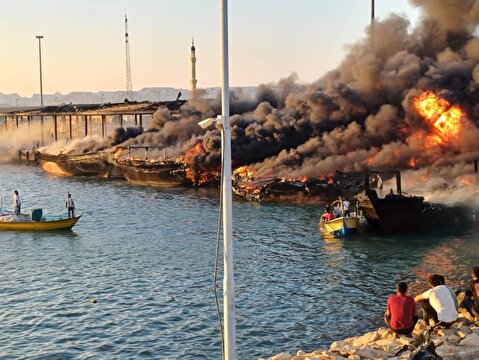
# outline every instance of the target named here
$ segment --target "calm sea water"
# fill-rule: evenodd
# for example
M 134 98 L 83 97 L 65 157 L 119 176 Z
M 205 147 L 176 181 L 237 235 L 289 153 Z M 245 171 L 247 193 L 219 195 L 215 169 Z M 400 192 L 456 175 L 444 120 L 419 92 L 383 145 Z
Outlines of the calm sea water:
M 40 208 L 51 214 L 63 213 L 66 194 L 69 190 L 84 215 L 72 231 L 47 233 L 0 232 L 0 355 L 1 359 L 134 359 L 220 359 L 220 344 L 212 285 L 218 201 L 216 191 L 187 189 L 164 190 L 130 185 L 125 182 L 48 176 L 39 168 L 8 165 L 0 165 L 0 185 L 4 208 L 11 208 L 11 193 L 18 188 L 25 209 Z M 398 280 L 411 281 L 413 293 L 424 289 L 423 277 L 432 272 L 445 273 L 449 284 L 459 288 L 468 278 L 469 267 L 479 264 L 479 244 L 476 239 L 477 229 L 467 229 L 463 233 L 385 237 L 363 233 L 347 239 L 323 238 L 316 228 L 323 207 L 279 204 L 257 204 L 235 201 L 234 212 L 237 348 L 238 359 L 258 359 L 284 351 L 311 350 L 328 346 L 332 341 L 371 330 L 381 325 L 385 302 Z

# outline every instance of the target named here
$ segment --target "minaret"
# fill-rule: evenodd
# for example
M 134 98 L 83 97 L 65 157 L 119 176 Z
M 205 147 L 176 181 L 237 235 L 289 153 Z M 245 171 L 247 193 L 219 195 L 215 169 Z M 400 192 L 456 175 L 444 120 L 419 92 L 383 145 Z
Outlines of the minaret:
M 197 80 L 196 77 L 196 59 L 195 50 L 194 39 L 192 39 L 191 54 L 191 58 L 190 56 L 191 62 L 191 89 L 192 93 L 194 93 L 196 89 Z

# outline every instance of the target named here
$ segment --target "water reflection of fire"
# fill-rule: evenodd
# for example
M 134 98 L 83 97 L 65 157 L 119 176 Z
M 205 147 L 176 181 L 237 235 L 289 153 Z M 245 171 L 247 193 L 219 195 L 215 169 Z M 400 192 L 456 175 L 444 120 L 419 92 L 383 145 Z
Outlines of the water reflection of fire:
M 466 278 L 469 270 L 466 264 L 461 263 L 460 258 L 457 252 L 461 245 L 461 240 L 457 239 L 453 239 L 446 244 L 441 244 L 434 247 L 425 253 L 421 263 L 416 266 L 414 266 L 410 269 L 417 279 L 415 284 L 411 284 L 411 292 L 412 294 L 421 292 L 428 289 L 428 285 L 427 280 L 430 275 L 436 273 L 446 277 L 446 284 L 456 289 L 464 287 Z

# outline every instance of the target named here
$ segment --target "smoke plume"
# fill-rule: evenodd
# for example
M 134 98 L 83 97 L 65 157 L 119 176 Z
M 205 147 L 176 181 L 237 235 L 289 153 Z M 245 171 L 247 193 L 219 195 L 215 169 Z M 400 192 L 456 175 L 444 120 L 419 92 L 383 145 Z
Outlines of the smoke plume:
M 366 28 L 364 37 L 355 44 L 348 47 L 347 54 L 338 66 L 311 84 L 298 84 L 295 73 L 275 84 L 261 84 L 254 99 L 237 92 L 231 94 L 231 109 L 232 157 L 234 166 L 249 165 L 258 176 L 317 177 L 328 175 L 337 171 L 356 172 L 368 169 L 385 170 L 409 170 L 404 174 L 405 188 L 417 189 L 419 184 L 429 191 L 442 190 L 445 184 L 466 184 L 472 171 L 471 161 L 479 156 L 479 39 L 475 34 L 479 19 L 479 0 L 410 0 L 411 4 L 421 9 L 422 17 L 414 28 L 406 18 L 395 14 L 376 22 L 373 27 Z M 221 114 L 221 103 L 219 99 L 211 100 L 200 89 L 182 108 L 179 116 L 163 109 L 155 113 L 151 130 L 129 137 L 122 145 L 162 146 L 168 149 L 169 156 L 181 156 L 201 144 L 202 152 L 198 154 L 195 161 L 204 169 L 217 169 L 220 160 L 221 134 L 217 128 L 202 130 L 197 124 L 200 120 Z M 438 97 L 442 112 L 429 121 L 418 112 L 414 102 L 427 90 Z M 440 116 L 457 106 L 462 111 L 457 128 L 453 132 Z

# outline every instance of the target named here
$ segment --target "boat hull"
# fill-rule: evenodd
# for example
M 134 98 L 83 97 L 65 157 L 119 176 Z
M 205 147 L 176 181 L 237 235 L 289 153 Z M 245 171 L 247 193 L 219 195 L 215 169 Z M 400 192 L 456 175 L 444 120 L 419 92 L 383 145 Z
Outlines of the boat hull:
M 41 168 L 46 172 L 57 175 L 66 176 L 87 176 L 110 177 L 111 173 L 112 164 L 109 163 L 107 156 L 104 152 L 100 152 L 78 155 L 55 155 L 39 152 L 36 153 L 37 160 Z
M 125 162 L 120 162 L 116 161 L 115 165 L 121 172 L 128 182 L 136 184 L 154 186 L 165 188 L 170 188 L 179 187 L 191 184 L 186 177 L 186 173 L 183 166 L 173 161 L 170 161 L 158 163 L 148 163 L 144 161 L 139 161 L 133 162 L 129 161 Z
M 362 209 L 364 216 L 370 225 L 380 230 L 387 232 L 404 232 L 422 230 L 431 230 L 457 227 L 473 221 L 473 212 L 470 208 L 462 206 L 450 206 L 425 202 L 423 197 L 415 196 L 393 195 L 388 195 L 383 198 L 378 198 L 377 193 L 373 190 L 369 190 L 366 196 L 358 198 L 358 206 Z
M 71 218 L 58 218 L 60 219 L 52 218 L 50 221 L 48 217 L 44 218 L 40 221 L 20 221 L 4 222 L 0 222 L 0 231 L 4 230 L 23 231 L 41 231 L 64 230 L 71 229 L 78 221 L 81 217 L 81 215 Z
M 350 233 L 356 232 L 359 222 L 359 218 L 354 216 L 352 217 L 340 217 L 329 221 L 325 221 L 321 223 L 322 229 L 330 233 L 335 235 L 339 235 L 343 236 Z

